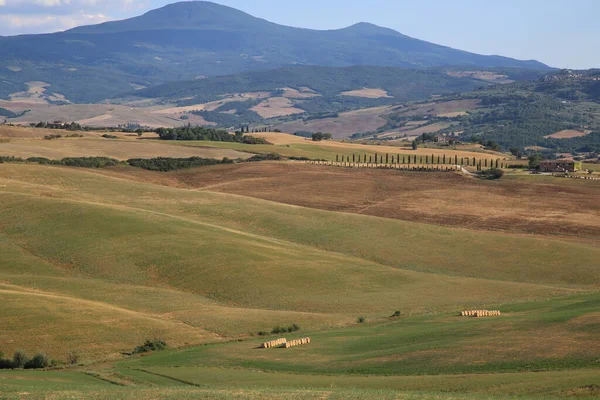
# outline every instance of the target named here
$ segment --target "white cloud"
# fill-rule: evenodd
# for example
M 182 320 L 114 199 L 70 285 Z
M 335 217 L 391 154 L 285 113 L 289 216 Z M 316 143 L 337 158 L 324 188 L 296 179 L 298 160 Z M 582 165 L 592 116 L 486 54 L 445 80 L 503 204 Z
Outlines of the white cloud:
M 69 15 L 22 14 L 0 14 L 0 26 L 3 26 L 3 33 L 13 34 L 22 33 L 39 33 L 60 31 L 69 29 L 77 26 L 95 24 L 104 22 L 110 19 L 105 14 L 87 14 L 83 12 Z

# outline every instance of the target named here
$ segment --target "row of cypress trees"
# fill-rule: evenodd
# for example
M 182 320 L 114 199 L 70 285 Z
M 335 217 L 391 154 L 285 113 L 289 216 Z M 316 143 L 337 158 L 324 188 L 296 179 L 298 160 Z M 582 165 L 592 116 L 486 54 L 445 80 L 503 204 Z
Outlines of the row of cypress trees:
M 499 159 L 476 159 L 476 157 L 458 157 L 458 155 L 451 156 L 441 155 L 436 156 L 432 154 L 431 156 L 427 155 L 424 156 L 392 154 L 386 153 L 385 155 L 376 153 L 373 155 L 361 154 L 343 155 L 336 155 L 336 162 L 349 162 L 358 163 L 381 164 L 415 164 L 426 165 L 430 164 L 447 165 L 474 166 L 484 168 L 504 168 L 504 163 Z

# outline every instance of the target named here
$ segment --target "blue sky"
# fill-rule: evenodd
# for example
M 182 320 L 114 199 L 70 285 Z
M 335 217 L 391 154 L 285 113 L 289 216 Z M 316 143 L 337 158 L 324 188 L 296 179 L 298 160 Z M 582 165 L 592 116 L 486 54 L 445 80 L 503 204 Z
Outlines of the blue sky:
M 410 36 L 460 49 L 483 54 L 496 54 L 522 59 L 536 59 L 556 67 L 581 68 L 600 67 L 600 23 L 596 20 L 600 13 L 600 0 L 505 0 L 501 1 L 479 0 L 373 0 L 366 1 L 346 0 L 304 0 L 300 1 L 264 0 L 217 0 L 216 2 L 243 10 L 253 15 L 281 24 L 318 29 L 332 29 L 344 27 L 357 22 L 369 22 L 394 29 Z M 0 0 L 0 35 L 49 32 L 67 29 L 74 26 L 130 17 L 172 2 L 161 0 Z

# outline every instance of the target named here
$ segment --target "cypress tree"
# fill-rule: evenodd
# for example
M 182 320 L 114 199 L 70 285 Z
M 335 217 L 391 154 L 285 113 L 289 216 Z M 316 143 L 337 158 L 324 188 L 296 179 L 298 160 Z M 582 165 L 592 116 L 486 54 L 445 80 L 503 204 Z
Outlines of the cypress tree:
M 443 158 L 443 164 L 446 164 L 446 156 L 444 153 Z
M 369 156 L 369 163 L 372 163 L 372 156 Z
M 441 160 L 439 154 L 437 158 L 437 163 L 438 165 L 441 164 L 440 161 Z
M 336 162 L 339 162 L 339 154 L 336 154 Z
M 456 154 L 455 157 L 455 165 L 458 164 L 458 158 Z
M 375 164 L 377 164 L 378 158 L 378 156 L 376 152 L 375 154 Z
M 355 154 L 353 154 L 352 159 L 353 162 L 355 162 Z

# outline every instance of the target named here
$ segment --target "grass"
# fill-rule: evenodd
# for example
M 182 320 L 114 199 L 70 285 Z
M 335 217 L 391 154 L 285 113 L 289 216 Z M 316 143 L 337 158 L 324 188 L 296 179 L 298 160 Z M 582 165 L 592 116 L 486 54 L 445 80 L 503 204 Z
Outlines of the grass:
M 83 138 L 73 139 L 66 139 L 49 140 L 33 139 L 14 139 L 6 143 L 0 143 L 0 154 L 5 155 L 25 158 L 34 157 L 44 157 L 52 159 L 61 159 L 67 157 L 101 156 L 124 160 L 131 158 L 176 157 L 191 157 L 196 156 L 200 157 L 221 159 L 225 157 L 232 158 L 248 158 L 248 154 L 229 149 L 201 148 L 175 148 L 156 141 L 123 139 L 115 140 L 110 140 L 102 138 Z
M 385 156 L 386 153 L 403 156 L 434 156 L 460 157 L 467 157 L 479 159 L 502 159 L 505 155 L 498 154 L 446 149 L 417 149 L 416 151 L 394 146 L 365 145 L 332 141 L 313 142 L 300 137 L 281 133 L 257 133 L 252 135 L 264 137 L 275 145 L 250 145 L 237 143 L 201 141 L 181 141 L 169 143 L 188 147 L 205 146 L 255 153 L 267 153 L 276 152 L 287 157 L 305 157 L 316 159 L 336 160 L 336 155 L 350 156 L 354 155 L 364 157 L 365 154 L 371 158 L 376 154 Z
M 596 338 L 600 331 L 600 296 L 596 294 L 535 303 L 501 306 L 502 316 L 491 318 L 467 318 L 454 315 L 414 316 L 384 322 L 364 324 L 344 329 L 310 333 L 311 344 L 291 349 L 257 349 L 259 340 L 213 345 L 168 352 L 120 363 L 120 367 L 148 369 L 153 368 L 217 367 L 317 375 L 400 375 L 404 376 L 468 374 L 477 374 L 593 368 L 598 368 L 597 360 L 600 348 Z M 305 336 L 305 333 L 281 335 L 289 340 Z
M 401 393 L 405 398 L 488 398 L 495 395 L 546 396 L 589 393 L 597 380 L 599 294 L 600 272 L 595 267 L 600 250 L 593 242 L 474 231 L 367 216 L 311 209 L 229 194 L 154 185 L 81 169 L 50 166 L 5 164 L 0 170 L 0 249 L 1 351 L 45 351 L 51 358 L 64 359 L 68 351 L 77 351 L 87 365 L 68 371 L 28 372 L 0 372 L 0 392 L 16 398 L 26 391 L 33 399 L 52 393 L 52 397 L 127 398 L 143 397 L 180 398 L 280 397 L 315 398 L 325 391 L 330 398 L 383 398 Z M 313 344 L 289 349 L 255 350 L 262 340 L 249 334 L 294 323 L 303 327 L 300 332 L 286 335 L 289 339 L 310 336 Z M 112 363 L 88 364 L 94 360 L 120 360 L 122 353 L 156 336 L 181 349 Z M 503 317 L 475 319 L 455 316 L 460 309 L 500 307 Z M 407 316 L 389 320 L 395 309 Z M 355 324 L 359 315 L 367 316 L 367 324 Z

